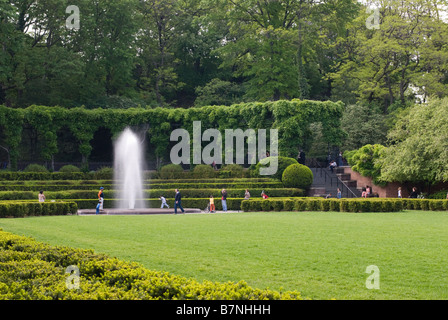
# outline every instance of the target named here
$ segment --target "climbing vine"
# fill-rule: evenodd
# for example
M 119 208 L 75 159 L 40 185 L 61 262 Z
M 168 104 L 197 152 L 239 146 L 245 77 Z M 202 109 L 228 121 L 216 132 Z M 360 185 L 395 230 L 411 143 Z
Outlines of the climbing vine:
M 171 131 L 177 128 L 185 128 L 192 135 L 193 121 L 201 121 L 202 130 L 214 127 L 224 134 L 224 129 L 279 129 L 279 151 L 281 155 L 295 157 L 299 148 L 305 143 L 310 124 L 317 122 L 322 123 L 325 142 L 338 145 L 344 136 L 340 126 L 340 121 L 344 106 L 342 102 L 325 102 L 302 100 L 294 100 L 290 101 L 280 100 L 280 101 L 260 103 L 256 102 L 236 104 L 231 106 L 212 106 L 184 109 L 171 109 L 158 107 L 153 109 L 140 108 L 120 109 L 86 109 L 81 107 L 70 109 L 59 107 L 31 106 L 25 109 L 13 109 L 0 105 L 0 145 L 8 150 L 10 158 L 10 165 L 13 169 L 17 166 L 18 150 L 22 137 L 22 131 L 25 125 L 30 126 L 38 133 L 40 155 L 46 160 L 51 160 L 58 151 L 57 135 L 60 130 L 69 130 L 76 139 L 79 151 L 86 164 L 92 151 L 92 142 L 95 132 L 102 127 L 109 129 L 114 137 L 127 126 L 137 126 L 148 125 L 149 147 L 155 151 L 157 157 L 165 158 L 169 155 L 170 135 Z

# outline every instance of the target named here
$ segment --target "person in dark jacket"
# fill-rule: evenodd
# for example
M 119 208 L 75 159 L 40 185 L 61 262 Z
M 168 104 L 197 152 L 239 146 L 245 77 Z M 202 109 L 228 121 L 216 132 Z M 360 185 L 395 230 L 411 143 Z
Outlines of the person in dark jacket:
M 177 214 L 177 207 L 179 207 L 183 213 L 185 212 L 181 204 L 181 194 L 179 190 L 180 189 L 176 189 L 174 209 L 176 211 L 173 213 Z
M 417 188 L 415 187 L 413 187 L 412 191 L 409 197 L 410 198 L 416 198 L 418 197 Z

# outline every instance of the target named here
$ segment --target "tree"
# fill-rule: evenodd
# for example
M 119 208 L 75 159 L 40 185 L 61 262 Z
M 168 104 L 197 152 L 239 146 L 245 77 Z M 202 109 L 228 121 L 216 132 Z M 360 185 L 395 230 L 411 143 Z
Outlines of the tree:
M 383 106 L 383 112 L 388 113 L 388 107 L 398 101 L 404 105 L 410 100 L 414 100 L 416 94 L 421 95 L 424 101 L 429 95 L 435 95 L 441 97 L 448 94 L 448 87 L 446 83 L 446 75 L 448 71 L 448 52 L 446 48 L 448 41 L 448 25 L 443 21 L 440 11 L 448 3 L 444 0 L 438 1 L 414 0 L 397 1 L 391 0 L 372 1 L 380 11 L 378 28 L 370 29 L 366 27 L 366 21 L 371 13 L 366 13 L 366 7 L 362 7 L 361 12 L 349 30 L 349 36 L 341 43 L 346 48 L 340 68 L 329 76 L 336 91 L 348 92 L 353 91 L 359 101 L 369 102 L 375 102 Z
M 416 105 L 406 110 L 398 119 L 393 129 L 389 132 L 390 146 L 384 150 L 384 153 L 378 161 L 378 163 L 381 167 L 381 179 L 388 182 L 422 182 L 431 184 L 439 182 L 444 182 L 448 181 L 448 164 L 446 160 L 448 156 L 448 98 L 441 99 L 431 99 L 429 103 L 424 105 Z
M 386 122 L 386 116 L 377 108 L 369 106 L 365 104 L 360 103 L 355 105 L 348 105 L 345 109 L 341 122 L 342 129 L 347 133 L 346 138 L 341 146 L 343 150 L 351 150 L 358 149 L 367 144 L 385 144 L 387 139 L 387 134 L 388 128 Z
M 380 178 L 381 174 L 381 166 L 378 162 L 382 155 L 382 153 L 385 148 L 383 145 L 377 144 L 374 145 L 368 144 L 356 150 L 348 151 L 344 153 L 345 158 L 346 156 L 347 161 L 354 171 L 358 172 L 363 176 L 372 178 L 374 183 L 378 185 L 385 184 Z

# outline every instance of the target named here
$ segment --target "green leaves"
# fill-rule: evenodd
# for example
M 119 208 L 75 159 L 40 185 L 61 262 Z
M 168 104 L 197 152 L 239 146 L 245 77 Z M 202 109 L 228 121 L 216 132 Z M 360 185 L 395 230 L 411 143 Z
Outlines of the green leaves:
M 432 99 L 427 105 L 416 105 L 408 110 L 408 112 L 399 117 L 395 126 L 388 135 L 391 141 L 391 146 L 385 150 L 380 163 L 382 167 L 382 171 L 381 178 L 387 181 L 395 181 L 428 182 L 432 183 L 448 181 L 448 164 L 446 160 L 448 156 L 448 98 L 442 99 Z
M 192 135 L 192 127 L 193 121 L 201 121 L 203 130 L 216 127 L 223 135 L 225 129 L 268 129 L 279 129 L 279 150 L 281 155 L 295 157 L 299 147 L 309 139 L 308 132 L 311 123 L 322 122 L 325 141 L 337 142 L 342 133 L 339 123 L 343 107 L 341 103 L 307 101 L 287 101 L 281 100 L 276 102 L 235 104 L 229 107 L 225 106 L 208 106 L 199 108 L 181 109 L 168 109 L 164 108 L 146 109 L 141 108 L 119 109 L 93 109 L 77 108 L 67 109 L 59 107 L 32 106 L 25 109 L 12 109 L 0 105 L 0 126 L 4 131 L 4 136 L 0 137 L 3 146 L 9 149 L 10 154 L 17 157 L 22 136 L 22 131 L 25 125 L 36 133 L 40 154 L 43 159 L 49 160 L 59 151 L 58 142 L 58 134 L 63 130 L 70 131 L 71 135 L 86 163 L 92 150 L 91 142 L 96 132 L 101 128 L 109 129 L 113 135 L 129 125 L 148 125 L 150 144 L 159 160 L 169 158 L 170 134 L 176 128 L 186 128 Z

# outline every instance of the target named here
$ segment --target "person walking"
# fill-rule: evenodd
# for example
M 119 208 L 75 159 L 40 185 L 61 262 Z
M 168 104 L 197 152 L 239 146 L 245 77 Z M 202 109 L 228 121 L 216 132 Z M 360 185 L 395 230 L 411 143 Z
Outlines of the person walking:
M 44 194 L 44 191 L 40 191 L 38 195 L 38 200 L 41 204 L 42 203 L 44 202 L 46 198 Z
M 412 191 L 409 197 L 410 198 L 417 198 L 418 196 L 417 189 L 418 188 L 414 187 L 413 186 Z
M 170 208 L 166 201 L 166 198 L 163 196 L 162 195 L 159 199 L 162 201 L 161 208 L 168 207 L 166 208 Z
M 175 195 L 174 213 L 177 214 L 177 208 L 178 206 L 181 210 L 183 214 L 185 211 L 181 204 L 181 194 L 179 190 L 180 189 L 175 189 L 176 194 Z
M 402 198 L 402 191 L 400 186 L 398 189 L 398 193 L 397 191 L 398 195 L 397 194 L 398 198 Z
M 103 211 L 104 207 L 104 189 L 105 188 L 101 187 L 98 193 L 98 202 L 99 202 L 97 206 L 97 210 L 96 211 L 98 215 L 99 211 Z
M 337 188 L 337 199 L 341 199 L 342 197 L 342 193 L 340 188 Z
M 213 195 L 210 195 L 210 200 L 209 198 L 210 204 L 210 210 L 208 211 L 212 212 L 210 213 L 215 212 L 215 208 L 214 199 Z
M 222 195 L 222 207 L 224 212 L 227 212 L 227 201 L 226 203 L 227 197 L 227 193 L 226 189 L 222 189 L 221 193 Z

